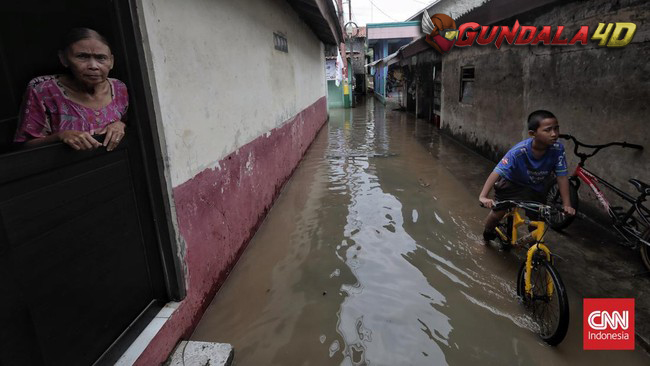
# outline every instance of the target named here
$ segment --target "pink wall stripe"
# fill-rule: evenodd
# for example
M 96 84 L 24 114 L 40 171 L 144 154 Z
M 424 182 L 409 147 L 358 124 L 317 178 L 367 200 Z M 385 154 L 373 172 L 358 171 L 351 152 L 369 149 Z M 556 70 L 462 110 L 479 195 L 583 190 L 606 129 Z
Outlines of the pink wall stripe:
M 267 138 L 264 134 L 218 162 L 221 169 L 208 169 L 199 173 L 195 177 L 173 189 L 179 230 L 185 249 L 186 276 L 188 285 L 187 296 L 138 359 L 135 365 L 150 365 L 163 363 L 178 341 L 189 336 L 219 288 L 226 278 L 275 199 L 327 118 L 326 97 L 321 98 L 276 129 L 272 130 Z

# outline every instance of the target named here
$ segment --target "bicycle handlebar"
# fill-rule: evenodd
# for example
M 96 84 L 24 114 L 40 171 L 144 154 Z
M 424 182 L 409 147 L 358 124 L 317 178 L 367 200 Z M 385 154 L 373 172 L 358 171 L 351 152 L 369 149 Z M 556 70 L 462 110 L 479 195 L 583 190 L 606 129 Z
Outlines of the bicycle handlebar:
M 560 137 L 566 139 L 570 139 L 577 145 L 589 148 L 603 148 L 617 145 L 626 148 L 632 148 L 642 150 L 645 148 L 641 145 L 628 143 L 624 141 L 622 142 L 611 142 L 606 144 L 596 145 L 591 145 L 583 143 L 579 141 L 573 136 L 569 134 L 560 134 Z
M 505 206 L 515 206 L 529 210 L 540 211 L 545 209 L 558 210 L 553 207 L 538 202 L 530 201 L 506 200 L 501 201 L 494 201 L 494 207 Z
M 498 208 L 506 209 L 510 207 L 515 206 L 531 211 L 535 211 L 540 213 L 547 222 L 551 216 L 556 215 L 564 215 L 563 210 L 557 208 L 552 206 L 533 201 L 502 200 L 504 201 L 494 201 L 494 208 L 500 209 Z M 486 208 L 481 202 L 480 206 Z
M 643 150 L 644 149 L 642 145 L 628 143 L 624 141 L 622 142 L 611 142 L 606 144 L 596 145 L 591 145 L 583 143 L 578 140 L 573 136 L 568 134 L 560 134 L 560 138 L 571 140 L 574 142 L 574 154 L 581 158 L 581 162 L 584 162 L 588 158 L 594 156 L 599 151 L 604 148 L 612 146 L 620 146 L 624 148 L 631 148 L 639 150 Z M 580 146 L 595 149 L 590 154 L 577 152 Z

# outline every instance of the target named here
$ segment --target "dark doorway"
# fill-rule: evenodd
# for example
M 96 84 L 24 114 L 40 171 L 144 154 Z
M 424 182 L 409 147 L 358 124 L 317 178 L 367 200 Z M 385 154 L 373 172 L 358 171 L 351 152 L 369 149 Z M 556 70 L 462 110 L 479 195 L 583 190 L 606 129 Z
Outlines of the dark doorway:
M 433 66 L 433 122 L 436 127 L 440 128 L 441 105 L 442 97 L 442 62 L 435 62 Z
M 157 163 L 160 159 L 153 119 L 151 96 L 146 92 L 147 78 L 142 72 L 142 51 L 132 4 L 127 1 L 95 1 L 69 0 L 56 2 L 27 0 L 3 5 L 0 20 L 0 288 L 4 301 L 0 302 L 0 365 L 83 365 L 113 362 L 161 306 L 171 299 L 180 299 L 183 294 L 172 249 L 164 183 Z M 27 150 L 15 148 L 11 143 L 16 126 L 19 107 L 26 84 L 32 77 L 61 73 L 56 53 L 61 36 L 69 29 L 78 26 L 93 28 L 106 36 L 112 44 L 116 64 L 110 76 L 124 81 L 129 89 L 130 99 L 127 135 L 116 151 L 77 152 L 60 143 Z

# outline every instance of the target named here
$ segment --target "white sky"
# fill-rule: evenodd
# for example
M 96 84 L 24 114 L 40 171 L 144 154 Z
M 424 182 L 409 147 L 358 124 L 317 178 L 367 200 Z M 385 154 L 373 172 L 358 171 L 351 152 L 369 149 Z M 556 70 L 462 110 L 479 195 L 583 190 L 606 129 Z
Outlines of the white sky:
M 352 19 L 359 27 L 364 26 L 368 23 L 378 23 L 387 22 L 404 21 L 434 1 L 432 0 L 343 0 L 344 20 L 344 24 L 349 21 L 348 9 L 349 9 L 348 1 L 351 1 L 352 9 Z

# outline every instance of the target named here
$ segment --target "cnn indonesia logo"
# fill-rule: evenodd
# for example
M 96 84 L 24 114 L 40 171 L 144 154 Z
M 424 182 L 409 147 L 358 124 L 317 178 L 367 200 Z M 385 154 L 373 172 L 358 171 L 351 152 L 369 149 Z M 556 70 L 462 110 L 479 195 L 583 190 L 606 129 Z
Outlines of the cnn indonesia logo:
M 585 350 L 634 350 L 634 298 L 628 298 L 626 299 L 584 299 L 584 332 L 583 337 Z

